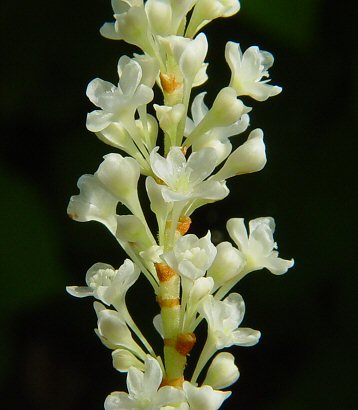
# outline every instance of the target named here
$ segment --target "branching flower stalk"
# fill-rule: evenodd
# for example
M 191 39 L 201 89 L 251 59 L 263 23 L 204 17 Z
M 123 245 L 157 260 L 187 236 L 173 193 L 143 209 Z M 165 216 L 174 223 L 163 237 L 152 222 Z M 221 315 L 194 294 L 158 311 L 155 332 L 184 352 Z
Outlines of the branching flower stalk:
M 117 86 L 96 77 L 87 87 L 87 96 L 97 108 L 87 115 L 87 128 L 105 143 L 120 151 L 106 155 L 95 174 L 82 175 L 78 182 L 79 194 L 71 197 L 67 212 L 71 218 L 81 222 L 94 220 L 104 224 L 129 256 L 118 269 L 103 263 L 94 264 L 86 274 L 86 286 L 69 286 L 67 292 L 78 297 L 94 296 L 98 322 L 96 333 L 106 347 L 112 350 L 113 364 L 118 371 L 127 373 L 128 392 L 113 392 L 105 400 L 105 410 L 148 409 L 218 410 L 231 392 L 222 390 L 234 383 L 240 376 L 232 354 L 220 350 L 234 346 L 252 346 L 258 342 L 261 332 L 240 326 L 245 312 L 244 301 L 239 294 L 231 291 L 238 281 L 250 272 L 265 268 L 275 275 L 283 274 L 293 265 L 293 261 L 279 258 L 273 236 L 275 226 L 273 218 L 262 217 L 250 221 L 247 229 L 242 218 L 228 219 L 227 230 L 233 242 L 212 243 L 210 230 L 203 238 L 189 232 L 193 211 L 204 205 L 224 199 L 229 193 L 225 180 L 238 175 L 260 171 L 267 163 L 262 129 L 254 129 L 237 149 L 233 150 L 230 138 L 245 132 L 249 126 L 249 108 L 239 97 L 248 96 L 257 101 L 264 101 L 281 92 L 281 87 L 270 85 L 268 70 L 273 64 L 273 55 L 254 46 L 243 52 L 238 43 L 229 41 L 225 48 L 225 58 L 231 71 L 229 84 L 219 91 L 211 107 L 204 104 L 205 92 L 197 94 L 192 90 L 208 81 L 205 61 L 208 48 L 207 38 L 201 29 L 216 18 L 232 16 L 240 10 L 240 2 L 235 0 L 112 0 L 114 22 L 103 24 L 101 34 L 106 38 L 125 41 L 139 48 L 143 53 L 120 57 L 117 68 L 119 79 Z M 158 355 L 132 318 L 125 302 L 126 292 L 137 280 L 142 273 L 153 287 L 153 297 L 160 307 L 152 323 L 163 339 L 163 356 Z M 207 324 L 207 338 L 192 375 L 185 372 L 188 356 L 196 341 L 195 331 L 203 319 Z M 151 210 L 156 215 L 157 227 L 150 229 L 138 195 L 138 181 L 144 179 Z M 153 86 L 162 92 L 162 100 L 147 110 L 154 97 Z M 128 208 L 125 214 L 117 215 L 118 202 Z M 208 364 L 206 375 L 202 374 Z

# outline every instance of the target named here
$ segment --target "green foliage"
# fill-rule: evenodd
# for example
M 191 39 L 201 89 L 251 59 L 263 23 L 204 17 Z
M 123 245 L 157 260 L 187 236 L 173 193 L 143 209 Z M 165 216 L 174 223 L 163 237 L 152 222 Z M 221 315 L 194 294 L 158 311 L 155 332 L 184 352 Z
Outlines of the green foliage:
M 316 21 L 321 4 L 321 0 L 242 0 L 242 7 L 240 12 L 242 21 L 250 21 L 256 26 L 260 28 L 260 32 L 269 33 L 278 40 L 287 42 L 289 46 L 301 48 L 305 48 L 309 46 L 315 36 L 316 25 Z
M 59 239 L 48 211 L 45 207 L 45 199 L 41 198 L 30 183 L 2 169 L 0 173 L 0 182 L 3 194 L 0 204 L 0 211 L 2 216 L 1 229 L 3 244 L 0 258 L 3 281 L 2 286 L 2 296 L 0 300 L 0 308 L 1 316 L 13 314 L 21 309 L 25 309 L 36 303 L 40 303 L 63 291 L 64 283 L 59 254 L 60 250 L 58 241 Z

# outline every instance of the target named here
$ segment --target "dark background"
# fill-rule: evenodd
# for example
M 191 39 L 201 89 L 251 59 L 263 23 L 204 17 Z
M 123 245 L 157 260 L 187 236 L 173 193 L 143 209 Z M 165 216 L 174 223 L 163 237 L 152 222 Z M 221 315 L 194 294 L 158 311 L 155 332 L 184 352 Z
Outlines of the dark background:
M 209 42 L 209 76 L 207 104 L 229 82 L 229 72 L 224 59 L 224 47 L 227 40 L 240 42 L 244 50 L 252 44 L 272 52 L 276 60 L 271 73 L 273 83 L 283 86 L 282 94 L 261 104 L 246 98 L 245 103 L 254 107 L 251 117 L 252 127 L 263 127 L 269 162 L 262 172 L 228 181 L 232 194 L 222 202 L 207 207 L 194 214 L 192 232 L 201 235 L 209 228 L 220 238 L 225 238 L 225 222 L 230 217 L 274 216 L 277 224 L 276 238 L 282 258 L 295 257 L 296 265 L 285 275 L 278 278 L 265 271 L 249 275 L 235 288 L 245 298 L 247 309 L 244 325 L 261 330 L 263 337 L 256 347 L 232 349 L 242 374 L 224 408 L 249 410 L 354 409 L 358 398 L 355 378 L 357 373 L 356 304 L 356 209 L 357 67 L 356 44 L 353 40 L 357 14 L 345 4 L 326 0 L 243 0 L 241 12 L 233 18 L 217 20 L 205 29 Z M 1 226 L 0 371 L 1 407 L 8 410 L 101 409 L 106 394 L 124 387 L 124 376 L 112 369 L 110 353 L 97 339 L 93 331 L 96 322 L 91 299 L 77 300 L 65 294 L 66 284 L 83 284 L 85 272 L 93 263 L 101 261 L 119 266 L 125 257 L 109 233 L 97 223 L 77 224 L 66 218 L 68 198 L 77 192 L 76 183 L 79 176 L 96 170 L 104 154 L 112 151 L 85 129 L 85 114 L 93 108 L 84 95 L 87 83 L 96 76 L 116 83 L 116 62 L 121 55 L 138 51 L 122 42 L 113 42 L 99 37 L 98 28 L 113 15 L 109 0 L 46 1 L 18 2 L 3 0 L 1 4 L 1 159 L 0 170 L 1 192 Z M 144 313 L 158 311 L 144 279 L 129 292 L 129 303 L 146 334 L 154 335 L 150 321 L 143 321 Z M 233 138 L 235 146 L 241 143 L 243 137 Z

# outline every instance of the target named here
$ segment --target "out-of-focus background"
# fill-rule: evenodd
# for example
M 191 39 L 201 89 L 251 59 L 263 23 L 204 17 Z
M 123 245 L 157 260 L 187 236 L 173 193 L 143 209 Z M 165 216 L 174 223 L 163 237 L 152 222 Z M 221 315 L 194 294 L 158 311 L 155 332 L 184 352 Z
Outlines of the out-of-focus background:
M 295 257 L 295 268 L 278 278 L 265 271 L 250 274 L 235 288 L 246 300 L 247 310 L 244 325 L 261 330 L 263 338 L 256 347 L 231 349 L 237 358 L 241 377 L 224 409 L 269 410 L 354 409 L 358 398 L 354 380 L 357 368 L 356 309 L 357 280 L 356 265 L 356 206 L 357 56 L 353 33 L 354 11 L 343 4 L 327 0 L 243 0 L 241 12 L 233 18 L 217 20 L 204 29 L 209 41 L 209 82 L 197 91 L 208 90 L 207 102 L 212 101 L 218 90 L 229 83 L 229 70 L 224 59 L 224 47 L 227 40 L 240 42 L 243 49 L 253 45 L 272 52 L 276 60 L 271 73 L 272 83 L 283 86 L 282 94 L 263 103 L 245 99 L 246 104 L 252 106 L 251 124 L 264 130 L 269 162 L 262 172 L 229 180 L 231 195 L 223 201 L 204 208 L 194 216 L 192 232 L 201 235 L 209 228 L 219 238 L 225 238 L 225 222 L 230 217 L 274 216 L 277 223 L 276 237 L 282 258 Z M 97 30 L 106 21 L 112 21 L 112 12 L 109 0 L 19 1 L 1 0 L 1 153 L 0 173 L 1 189 L 0 213 L 1 223 L 0 271 L 1 279 L 0 315 L 1 322 L 0 363 L 1 408 L 8 410 L 24 409 L 31 410 L 99 410 L 108 392 L 124 388 L 125 377 L 112 368 L 110 352 L 102 345 L 93 332 L 96 322 L 91 299 L 76 300 L 65 293 L 65 285 L 84 283 L 85 272 L 93 263 L 102 261 L 118 267 L 125 257 L 105 228 L 96 223 L 79 224 L 70 220 L 65 213 L 69 197 L 77 193 L 76 182 L 82 174 L 95 172 L 104 154 L 112 151 L 85 128 L 86 113 L 94 109 L 84 95 L 88 82 L 97 76 L 116 83 L 116 64 L 119 56 L 137 51 L 134 47 L 101 38 Z M 157 343 L 150 321 L 143 322 L 143 313 L 158 311 L 144 279 L 128 293 L 129 304 L 148 335 Z M 243 141 L 244 135 L 233 140 L 236 147 Z

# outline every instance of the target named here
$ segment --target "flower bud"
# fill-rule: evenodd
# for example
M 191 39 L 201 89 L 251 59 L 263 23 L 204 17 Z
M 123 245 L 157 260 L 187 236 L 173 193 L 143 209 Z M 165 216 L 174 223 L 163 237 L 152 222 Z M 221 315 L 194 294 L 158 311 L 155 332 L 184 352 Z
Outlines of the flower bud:
M 195 39 L 191 40 L 184 50 L 179 60 L 179 64 L 183 77 L 191 84 L 194 80 L 199 71 L 202 67 L 205 58 L 207 53 L 208 47 L 207 39 L 204 33 L 200 33 Z
M 196 279 L 193 284 L 190 290 L 190 303 L 194 304 L 199 303 L 201 299 L 208 295 L 212 291 L 214 284 L 213 279 L 210 277 L 201 277 L 197 279 Z
M 256 172 L 261 170 L 266 165 L 266 160 L 265 145 L 263 141 L 263 133 L 261 129 L 255 129 L 250 134 L 247 141 L 236 149 L 228 158 L 223 166 L 220 170 L 213 178 L 215 180 L 223 180 L 238 175 Z
M 177 130 L 179 122 L 181 121 L 185 113 L 185 109 L 184 105 L 180 103 L 173 106 L 161 106 L 154 103 L 154 107 L 156 111 L 156 115 L 158 119 L 161 129 L 169 135 L 169 136 L 176 135 Z
M 99 167 L 95 174 L 105 187 L 123 203 L 127 206 L 131 203 L 134 195 L 137 199 L 137 184 L 140 174 L 140 168 L 137 162 L 133 158 L 127 157 L 123 157 L 119 154 L 112 153 L 104 156 L 104 160 Z
M 139 218 L 134 215 L 121 215 L 117 217 L 117 226 L 116 237 L 127 242 L 135 243 L 139 245 L 141 249 L 145 249 L 151 247 L 152 243 L 147 233 L 146 229 L 144 225 Z
M 215 284 L 215 288 L 217 288 L 227 281 L 233 278 L 238 275 L 243 268 L 245 264 L 245 259 L 242 254 L 238 249 L 233 247 L 231 243 L 227 242 L 223 242 L 217 245 L 217 253 L 213 263 L 209 269 L 207 274 L 214 279 Z
M 208 385 L 215 389 L 222 389 L 227 387 L 231 385 L 237 381 L 239 377 L 239 371 L 237 367 L 234 362 L 234 356 L 227 352 L 221 352 L 215 356 L 209 368 L 205 379 L 203 383 L 204 385 Z
M 94 220 L 103 223 L 113 234 L 116 229 L 116 208 L 119 200 L 103 186 L 96 176 L 92 175 L 84 175 L 79 178 L 77 185 L 80 190 L 80 194 L 72 196 L 68 205 L 67 212 L 71 219 L 82 222 Z
M 225 127 L 231 125 L 240 119 L 240 117 L 250 111 L 252 109 L 245 106 L 241 100 L 237 98 L 235 90 L 230 87 L 224 87 L 218 94 L 211 108 L 198 125 L 187 138 L 186 143 L 201 135 L 213 128 L 220 127 Z
M 164 2 L 161 0 L 147 0 L 145 6 L 145 10 L 152 29 L 157 34 L 164 36 L 172 34 L 171 32 L 172 26 L 172 7 L 170 2 Z
M 135 356 L 130 351 L 122 349 L 116 349 L 116 350 L 112 352 L 113 366 L 115 369 L 121 372 L 127 372 L 132 365 L 143 372 L 145 368 L 143 362 L 141 361 Z

